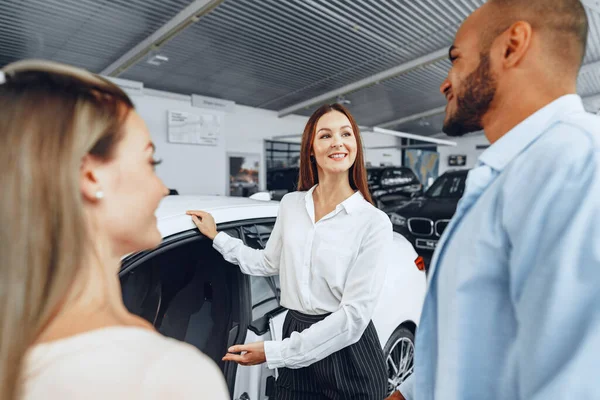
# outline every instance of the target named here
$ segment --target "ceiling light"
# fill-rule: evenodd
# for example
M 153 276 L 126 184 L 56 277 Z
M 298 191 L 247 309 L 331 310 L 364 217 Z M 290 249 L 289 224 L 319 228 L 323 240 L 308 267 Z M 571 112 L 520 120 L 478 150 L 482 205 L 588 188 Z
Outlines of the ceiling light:
M 339 95 L 336 100 L 336 102 L 340 104 L 345 106 L 349 106 L 351 105 L 351 101 L 347 99 L 346 99 L 344 95 Z
M 169 61 L 169 57 L 160 54 L 156 54 L 152 56 L 147 60 L 147 63 L 156 66 L 160 66 L 165 63 Z

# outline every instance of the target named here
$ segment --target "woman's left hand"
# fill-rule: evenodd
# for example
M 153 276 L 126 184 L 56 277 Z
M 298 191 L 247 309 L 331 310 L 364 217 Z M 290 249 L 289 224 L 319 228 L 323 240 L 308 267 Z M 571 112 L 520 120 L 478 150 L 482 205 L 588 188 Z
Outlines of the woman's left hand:
M 258 342 L 244 345 L 236 345 L 229 348 L 228 353 L 223 357 L 223 361 L 232 361 L 244 366 L 258 365 L 266 362 L 266 357 L 264 349 L 264 342 Z M 242 353 L 240 354 L 231 354 L 233 353 Z

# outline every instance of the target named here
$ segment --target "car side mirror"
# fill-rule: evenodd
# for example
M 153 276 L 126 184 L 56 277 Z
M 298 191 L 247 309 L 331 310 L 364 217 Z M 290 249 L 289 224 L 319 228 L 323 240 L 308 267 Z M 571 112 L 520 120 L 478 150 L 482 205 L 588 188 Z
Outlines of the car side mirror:
M 258 192 L 248 197 L 251 199 L 263 201 L 271 201 L 271 194 L 268 192 Z

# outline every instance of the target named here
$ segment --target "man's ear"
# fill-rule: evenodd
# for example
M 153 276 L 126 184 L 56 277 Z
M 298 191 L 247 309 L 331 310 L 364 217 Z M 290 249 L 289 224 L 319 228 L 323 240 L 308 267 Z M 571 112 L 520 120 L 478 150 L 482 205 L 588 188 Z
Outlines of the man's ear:
M 80 187 L 81 193 L 84 199 L 91 202 L 98 202 L 104 195 L 99 179 L 99 173 L 100 161 L 89 155 L 87 155 L 82 159 L 80 171 Z
M 533 29 L 529 23 L 524 21 L 518 21 L 513 24 L 501 35 L 502 39 L 502 64 L 505 69 L 509 69 L 519 65 L 526 55 L 531 46 Z

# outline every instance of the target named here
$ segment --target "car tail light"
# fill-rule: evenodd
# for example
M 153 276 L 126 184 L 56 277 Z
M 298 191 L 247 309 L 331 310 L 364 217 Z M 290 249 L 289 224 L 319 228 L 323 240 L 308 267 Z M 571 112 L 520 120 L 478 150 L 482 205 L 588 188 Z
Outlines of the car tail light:
M 418 256 L 415 260 L 416 267 L 420 270 L 423 271 L 425 270 L 425 262 L 422 256 Z

